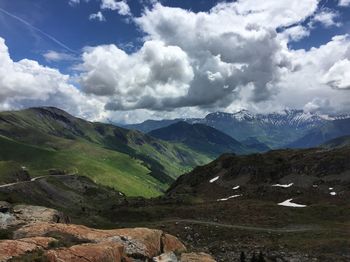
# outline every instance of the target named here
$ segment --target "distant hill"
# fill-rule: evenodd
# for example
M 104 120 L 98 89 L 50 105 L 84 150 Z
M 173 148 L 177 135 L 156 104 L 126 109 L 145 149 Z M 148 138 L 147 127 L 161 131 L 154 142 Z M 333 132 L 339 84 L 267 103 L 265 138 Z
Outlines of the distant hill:
M 322 147 L 331 148 L 338 148 L 343 147 L 350 146 L 350 135 L 346 136 L 344 136 L 338 137 L 334 139 L 327 141 L 321 145 Z
M 294 148 L 305 148 L 316 147 L 324 143 L 329 140 L 339 137 L 343 136 L 350 135 L 350 119 L 338 119 L 340 120 L 329 121 L 325 123 L 321 126 L 312 129 L 305 135 L 299 139 L 298 139 L 292 143 L 287 145 L 287 147 Z
M 168 141 L 182 143 L 196 151 L 201 152 L 207 155 L 212 157 L 216 157 L 224 153 L 230 153 L 244 154 L 252 151 L 250 149 L 228 135 L 214 128 L 201 124 L 190 124 L 184 121 L 180 121 L 169 126 L 152 131 L 147 134 L 157 138 Z
M 234 113 L 230 113 L 218 112 L 212 113 L 201 119 L 197 118 L 166 120 L 148 120 L 139 124 L 127 125 L 128 128 L 149 132 L 153 130 L 168 126 L 177 122 L 184 121 L 191 124 L 203 124 L 214 128 L 224 133 L 241 142 L 247 139 L 254 138 L 263 144 L 273 149 L 285 147 L 286 145 L 290 144 L 308 134 L 308 132 L 325 124 L 334 120 L 350 119 L 349 115 L 326 116 L 308 112 L 301 110 L 286 110 L 277 113 L 261 114 L 255 114 L 246 110 L 244 110 Z
M 255 151 L 260 152 L 266 152 L 272 149 L 265 144 L 259 141 L 257 138 L 253 137 L 250 137 L 242 141 L 241 142 L 241 143 Z
M 60 109 L 49 107 L 43 107 L 18 111 L 0 112 L 0 184 L 2 179 L 7 181 L 14 174 L 19 172 L 22 168 L 26 168 L 31 176 L 47 175 L 49 169 L 57 169 L 72 173 L 77 172 L 81 175 L 89 177 L 99 184 L 113 187 L 129 195 L 156 196 L 166 189 L 175 178 L 195 166 L 209 162 L 209 158 L 181 144 L 177 145 L 156 139 L 137 131 L 133 131 L 107 124 L 89 122 L 72 116 Z
M 133 124 L 125 125 L 122 127 L 133 130 L 138 130 L 142 132 L 147 133 L 154 130 L 169 126 L 170 125 L 181 121 L 185 121 L 182 119 L 176 119 L 170 120 L 164 119 L 166 120 L 147 120 L 143 122 L 140 124 Z

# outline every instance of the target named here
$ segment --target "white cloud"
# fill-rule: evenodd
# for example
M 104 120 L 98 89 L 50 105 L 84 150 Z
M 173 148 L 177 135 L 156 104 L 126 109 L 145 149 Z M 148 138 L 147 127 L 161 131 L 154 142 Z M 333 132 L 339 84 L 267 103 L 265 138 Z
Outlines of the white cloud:
M 78 5 L 82 2 L 85 2 L 86 3 L 90 1 L 91 0 L 68 0 L 68 4 L 72 6 L 74 6 Z
M 315 15 L 310 23 L 310 26 L 313 27 L 315 22 L 316 23 L 318 22 L 320 23 L 326 27 L 337 26 L 341 26 L 341 23 L 336 21 L 336 19 L 340 16 L 338 15 L 340 14 L 335 11 L 328 9 L 323 9 Z
M 73 6 L 79 4 L 80 2 L 80 0 L 70 0 L 68 1 L 69 5 Z
M 147 10 L 143 16 L 135 20 L 146 34 L 146 42 L 144 47 L 139 51 L 129 56 L 121 53 L 110 54 L 110 50 L 100 49 L 98 53 L 94 52 L 94 56 L 90 56 L 88 51 L 84 58 L 86 71 L 83 75 L 82 85 L 86 91 L 103 96 L 108 96 L 110 100 L 107 107 L 116 110 L 126 110 L 136 108 L 145 108 L 157 110 L 191 106 L 212 107 L 225 107 L 235 100 L 241 99 L 238 95 L 241 89 L 249 89 L 249 99 L 253 102 L 262 101 L 267 99 L 276 92 L 274 87 L 285 67 L 289 65 L 283 52 L 275 28 L 285 26 L 302 21 L 317 8 L 317 1 L 311 0 L 302 2 L 307 4 L 293 4 L 294 10 L 286 8 L 285 4 L 259 4 L 249 5 L 245 2 L 219 4 L 208 13 L 195 13 L 178 8 L 171 8 L 156 4 L 152 10 Z M 181 52 L 186 55 L 187 62 L 182 65 L 177 62 L 176 66 L 185 65 L 189 69 L 172 71 L 160 63 L 158 67 L 174 75 L 170 79 L 174 82 L 161 82 L 156 78 L 152 79 L 146 77 L 143 59 L 134 59 L 141 57 L 146 44 L 156 41 L 166 48 L 177 46 Z M 134 75 L 126 78 L 130 81 L 124 81 L 125 72 L 119 66 L 129 64 L 132 60 L 134 70 L 130 70 Z M 193 78 L 182 78 L 182 74 L 176 75 L 177 71 L 186 72 L 193 72 Z M 95 58 L 101 56 L 100 62 L 96 64 L 91 63 L 91 57 Z M 154 60 L 150 62 L 154 64 L 165 61 Z M 148 83 L 145 85 L 145 77 Z
M 291 41 L 297 41 L 309 35 L 309 29 L 300 24 L 308 18 L 313 18 L 320 13 L 317 8 L 318 1 L 294 1 L 287 3 L 280 1 L 252 2 L 248 0 L 231 3 L 221 3 L 208 12 L 196 13 L 178 8 L 166 7 L 158 3 L 135 21 L 145 34 L 145 42 L 143 48 L 129 55 L 114 45 L 96 47 L 87 49 L 83 57 L 81 84 L 85 92 L 94 94 L 109 100 L 105 107 L 110 110 L 124 110 L 135 118 L 135 113 L 129 110 L 137 109 L 138 114 L 157 117 L 156 113 L 149 113 L 153 110 L 169 110 L 183 114 L 182 108 L 197 108 L 196 113 L 214 110 L 232 110 L 246 108 L 257 111 L 271 111 L 286 108 L 313 108 L 332 110 L 344 109 L 348 95 L 340 94 L 331 84 L 339 83 L 338 89 L 345 88 L 346 81 L 340 82 L 336 79 L 343 77 L 341 73 L 335 76 L 331 69 L 339 61 L 346 57 L 348 41 L 346 37 L 336 37 L 326 45 L 308 50 L 290 50 L 287 45 Z M 327 82 L 323 75 L 329 76 Z M 331 78 L 338 81 L 330 82 Z
M 291 41 L 298 41 L 310 35 L 310 30 L 307 28 L 301 25 L 295 25 L 297 26 L 293 26 L 286 29 L 280 34 L 281 39 L 285 38 L 284 39 L 288 42 Z
M 350 111 L 350 93 L 347 89 L 349 79 L 346 74 L 346 68 L 349 68 L 347 61 L 350 57 L 350 40 L 348 36 L 345 35 L 341 36 L 336 36 L 326 44 L 316 48 L 312 48 L 308 51 L 304 50 L 289 50 L 288 53 L 292 62 L 292 70 L 285 73 L 278 84 L 279 92 L 273 100 L 269 101 L 270 106 L 282 109 L 283 107 L 296 108 L 301 108 L 317 110 L 327 113 L 332 112 L 343 112 Z
M 69 61 L 73 61 L 78 60 L 78 58 L 71 54 L 63 52 L 59 52 L 51 50 L 50 50 L 43 54 L 43 56 L 47 62 L 52 62 Z
M 193 79 L 193 72 L 188 60 L 187 55 L 179 47 L 173 46 L 165 46 L 162 42 L 156 41 L 147 41 L 141 49 L 135 54 L 129 55 L 114 45 L 102 46 L 87 49 L 83 55 L 83 63 L 82 67 L 86 72 L 81 75 L 81 84 L 85 92 L 101 96 L 107 96 L 113 98 L 107 106 L 112 109 L 155 108 L 160 108 L 167 107 L 164 100 L 175 99 L 186 95 L 189 87 L 188 83 Z
M 101 9 L 109 9 L 115 11 L 116 11 L 121 15 L 126 16 L 130 16 L 132 15 L 129 6 L 125 0 L 120 1 L 114 0 L 101 0 Z
M 69 76 L 61 74 L 58 70 L 42 66 L 35 61 L 26 59 L 15 62 L 10 58 L 9 52 L 4 40 L 0 37 L 0 109 L 4 110 L 11 109 L 15 109 L 32 106 L 49 105 L 59 107 L 72 113 L 78 115 L 93 119 L 98 119 L 103 111 L 103 103 L 94 98 L 81 93 L 79 90 L 69 83 Z
M 350 60 L 347 58 L 345 58 L 334 63 L 334 64 L 323 77 L 324 82 L 334 88 L 341 89 L 350 89 L 350 74 L 349 76 L 350 68 Z
M 89 20 L 97 20 L 101 22 L 106 21 L 105 17 L 104 16 L 101 11 L 96 12 L 98 13 L 94 13 L 89 16 Z
M 345 7 L 350 5 L 350 0 L 339 0 L 338 5 L 341 6 Z

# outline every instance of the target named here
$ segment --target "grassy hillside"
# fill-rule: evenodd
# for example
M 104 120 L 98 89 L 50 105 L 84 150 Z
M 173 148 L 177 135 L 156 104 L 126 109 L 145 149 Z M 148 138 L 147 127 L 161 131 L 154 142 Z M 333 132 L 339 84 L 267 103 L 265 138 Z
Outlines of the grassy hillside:
M 197 165 L 203 164 L 209 161 L 207 157 L 191 150 L 182 145 L 173 144 L 158 140 L 136 131 L 132 131 L 110 125 L 99 123 L 93 123 L 73 117 L 65 112 L 55 108 L 34 108 L 26 110 L 13 112 L 6 112 L 0 113 L 0 181 L 8 181 L 8 177 L 22 169 L 22 165 L 26 167 L 31 176 L 38 176 L 48 174 L 48 169 L 57 169 L 69 172 L 77 172 L 92 179 L 96 182 L 106 186 L 110 186 L 131 196 L 144 196 L 148 197 L 160 195 L 177 176 Z
M 250 152 L 250 149 L 236 140 L 222 132 L 214 128 L 201 124 L 191 124 L 182 121 L 166 127 L 154 130 L 147 134 L 163 140 L 174 142 L 182 143 L 194 150 L 198 152 L 201 152 L 211 158 L 215 158 L 224 153 L 231 153 L 244 154 Z

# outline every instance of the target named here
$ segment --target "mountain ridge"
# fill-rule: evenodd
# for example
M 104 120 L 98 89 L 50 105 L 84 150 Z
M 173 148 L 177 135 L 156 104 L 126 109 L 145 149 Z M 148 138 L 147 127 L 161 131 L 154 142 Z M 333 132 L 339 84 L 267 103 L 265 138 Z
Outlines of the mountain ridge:
M 195 150 L 203 153 L 207 155 L 215 158 L 224 153 L 230 153 L 245 154 L 253 151 L 252 150 L 226 134 L 212 127 L 201 124 L 196 123 L 194 124 L 190 124 L 184 121 L 180 121 L 163 128 L 157 129 L 147 133 L 152 136 L 163 140 L 182 143 Z
M 166 120 L 149 120 L 139 124 L 127 125 L 124 127 L 142 130 L 146 129 L 151 131 L 160 127 L 165 127 L 175 122 L 184 121 L 192 124 L 197 123 L 210 126 L 226 134 L 239 141 L 243 141 L 251 137 L 255 138 L 269 147 L 275 149 L 284 147 L 303 137 L 311 130 L 330 122 L 339 120 L 350 119 L 350 115 L 325 115 L 303 111 L 303 110 L 292 109 L 290 110 L 285 110 L 281 112 L 264 114 L 255 114 L 245 110 L 234 113 L 217 112 L 211 113 L 202 118 L 194 118 Z

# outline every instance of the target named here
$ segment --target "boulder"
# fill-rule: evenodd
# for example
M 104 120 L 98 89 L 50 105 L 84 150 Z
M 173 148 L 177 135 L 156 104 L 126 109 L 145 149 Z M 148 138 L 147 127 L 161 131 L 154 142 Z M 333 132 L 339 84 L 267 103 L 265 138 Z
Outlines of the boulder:
M 0 229 L 6 229 L 11 226 L 14 226 L 20 224 L 19 222 L 13 214 L 9 213 L 1 213 L 0 211 Z
M 0 261 L 7 261 L 15 257 L 19 257 L 25 254 L 26 253 L 48 248 L 49 244 L 55 240 L 54 238 L 46 237 L 35 237 L 31 238 L 27 238 L 15 240 L 4 240 L 0 241 Z
M 63 213 L 58 211 L 54 209 L 38 206 L 22 205 L 17 205 L 13 207 L 13 213 L 17 219 L 18 220 L 22 223 L 26 224 L 40 222 L 51 222 L 60 223 L 67 222 L 67 218 L 63 215 Z
M 117 262 L 126 261 L 124 251 L 124 247 L 120 244 L 110 242 L 108 243 L 96 243 L 77 245 L 67 248 L 63 248 L 54 250 L 50 250 L 46 252 L 45 256 L 49 262 L 60 262 L 64 261 L 77 262 L 83 261 L 96 262 L 104 261 L 102 262 Z
M 181 259 L 180 262 L 216 262 L 213 257 L 205 253 L 184 253 L 181 255 Z
M 186 247 L 184 245 L 179 239 L 174 236 L 167 234 L 163 234 L 161 239 L 162 243 L 163 250 L 161 250 L 165 253 L 171 252 L 182 253 L 186 251 Z

